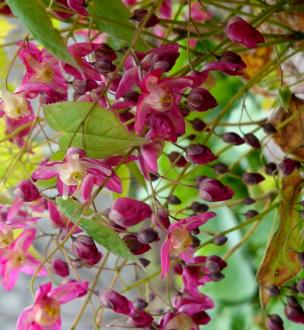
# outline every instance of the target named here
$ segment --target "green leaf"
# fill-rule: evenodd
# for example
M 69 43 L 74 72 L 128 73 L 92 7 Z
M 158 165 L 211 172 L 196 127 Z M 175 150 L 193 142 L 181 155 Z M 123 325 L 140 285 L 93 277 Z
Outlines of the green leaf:
M 49 16 L 46 11 L 44 4 L 38 0 L 27 1 L 21 0 L 7 0 L 6 2 L 11 9 L 14 14 L 18 17 L 35 39 L 40 43 L 48 50 L 57 57 L 62 60 L 71 64 L 75 64 L 73 59 L 68 52 L 61 37 L 59 33 L 53 26 Z
M 145 140 L 132 133 L 127 130 L 111 111 L 103 109 L 93 103 L 83 102 L 64 102 L 60 103 L 53 103 L 44 107 L 44 111 L 45 119 L 53 130 L 64 132 L 64 134 L 60 141 L 60 146 L 63 151 L 67 150 L 70 145 L 84 149 L 89 157 L 97 158 L 101 158 L 118 154 L 122 154 L 132 147 L 139 146 L 145 143 Z
M 97 27 L 101 32 L 105 32 L 114 37 L 123 40 L 129 44 L 132 40 L 135 30 L 136 30 L 135 26 L 130 23 L 129 18 L 132 16 L 126 7 L 122 4 L 121 0 L 93 0 L 90 4 L 88 10 L 92 17 Z M 142 42 L 139 40 L 136 44 L 137 48 L 145 48 Z
M 132 254 L 128 248 L 125 243 L 115 231 L 108 227 L 104 221 L 96 214 L 94 215 L 93 211 L 89 209 L 82 213 L 83 206 L 77 201 L 71 199 L 65 200 L 61 198 L 57 198 L 56 203 L 61 212 L 73 222 L 77 224 L 81 228 L 91 237 L 110 252 L 118 256 L 126 258 L 132 260 L 136 260 L 136 257 Z

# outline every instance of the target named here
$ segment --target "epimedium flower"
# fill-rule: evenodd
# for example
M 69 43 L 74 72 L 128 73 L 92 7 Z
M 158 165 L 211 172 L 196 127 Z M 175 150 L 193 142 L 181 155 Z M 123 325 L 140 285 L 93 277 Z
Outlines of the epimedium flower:
M 137 224 L 141 222 L 146 219 L 151 217 L 152 213 L 151 207 L 145 203 L 131 198 L 126 197 L 122 197 L 116 199 L 110 211 L 109 216 L 110 219 L 117 224 L 123 227 L 129 227 Z
M 190 144 L 186 149 L 186 158 L 191 162 L 195 164 L 199 164 L 201 165 L 206 164 L 213 161 L 218 158 L 212 153 L 212 152 L 209 148 L 204 145 L 198 144 Z
M 233 41 L 241 44 L 248 48 L 256 48 L 258 44 L 266 42 L 262 34 L 243 19 L 237 16 L 235 16 L 230 18 L 225 28 L 225 33 L 229 39 Z
M 31 98 L 35 97 L 39 94 L 43 94 L 45 97 L 44 103 L 51 103 L 66 100 L 67 98 L 67 90 L 68 86 L 62 74 L 62 70 L 59 62 L 55 57 L 48 53 L 45 49 L 39 50 L 33 42 L 19 42 L 18 44 L 20 47 L 18 53 L 19 58 L 25 66 L 26 70 L 25 74 L 23 77 L 21 86 L 17 88 L 16 92 L 24 92 L 27 97 Z
M 60 316 L 61 305 L 83 296 L 87 293 L 89 283 L 86 281 L 72 281 L 61 285 L 53 289 L 51 282 L 41 285 L 35 295 L 34 304 L 26 308 L 20 315 L 17 322 L 16 330 L 61 330 L 61 314 Z
M 185 125 L 183 117 L 178 108 L 178 104 L 181 97 L 180 93 L 187 88 L 193 85 L 192 79 L 186 77 L 172 78 L 165 78 L 161 79 L 161 70 L 157 69 L 147 74 L 141 85 L 142 94 L 140 95 L 137 107 L 135 122 L 135 130 L 138 134 L 142 133 L 146 126 L 149 130 L 149 137 L 152 139 L 156 137 L 159 137 L 166 140 L 175 141 L 179 135 L 183 134 L 185 129 Z
M 86 9 L 86 0 L 67 0 L 67 5 L 73 10 L 79 14 L 83 16 L 87 16 L 88 14 L 88 13 Z
M 189 254 L 192 255 L 193 251 L 191 247 L 192 243 L 192 239 L 190 235 L 191 231 L 199 227 L 215 216 L 215 213 L 211 212 L 208 212 L 189 217 L 178 221 L 174 223 L 169 225 L 167 237 L 164 242 L 161 248 L 161 263 L 162 269 L 161 276 L 164 277 L 169 272 L 170 264 L 170 255 L 178 256 L 183 259 L 187 259 Z
M 112 159 L 104 160 L 97 160 L 86 157 L 85 152 L 80 149 L 71 147 L 68 151 L 63 161 L 50 161 L 43 164 L 35 171 L 32 176 L 34 180 L 41 179 L 49 179 L 55 177 L 57 178 L 57 186 L 59 193 L 63 198 L 67 198 L 72 195 L 77 191 L 80 190 L 81 196 L 84 201 L 86 201 L 90 198 L 94 185 L 99 186 L 104 183 L 106 188 L 112 191 L 120 193 L 122 189 L 120 180 L 111 167 L 112 163 Z
M 35 237 L 36 233 L 36 229 L 26 229 L 14 240 L 12 244 L 1 250 L 0 251 L 0 259 L 2 282 L 3 288 L 7 291 L 11 290 L 14 286 L 18 278 L 19 272 L 23 272 L 32 276 L 41 263 L 31 255 L 28 251 Z M 39 276 L 46 276 L 47 274 L 44 268 L 39 271 Z

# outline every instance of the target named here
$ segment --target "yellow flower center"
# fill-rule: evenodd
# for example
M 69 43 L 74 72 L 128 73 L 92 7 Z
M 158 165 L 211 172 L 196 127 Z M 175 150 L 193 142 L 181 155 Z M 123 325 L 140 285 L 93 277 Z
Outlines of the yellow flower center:
M 49 83 L 53 80 L 54 74 L 54 72 L 52 68 L 48 66 L 41 66 L 40 68 L 36 70 L 35 77 L 37 81 L 44 83 Z
M 16 94 L 10 93 L 6 91 L 2 91 L 3 106 L 3 110 L 8 117 L 12 119 L 21 118 L 19 117 L 25 116 L 30 114 L 29 107 L 28 109 L 28 104 L 23 94 Z
M 171 239 L 171 253 L 172 253 L 177 256 L 178 255 L 189 247 L 190 247 L 192 243 L 192 239 L 187 229 L 183 228 L 176 228 L 172 234 Z
M 10 245 L 14 240 L 13 232 L 10 230 L 11 231 L 2 232 L 1 230 L 0 235 L 0 248 L 4 248 Z
M 60 315 L 60 305 L 58 301 L 54 299 L 50 298 L 47 298 L 47 301 L 43 302 L 42 305 L 36 306 L 35 315 L 35 321 L 40 325 L 44 326 L 48 326 L 54 324 L 58 319 Z
M 182 313 L 177 315 L 168 322 L 164 329 L 165 330 L 191 330 L 193 325 L 193 321 L 192 321 L 191 317 L 184 313 Z

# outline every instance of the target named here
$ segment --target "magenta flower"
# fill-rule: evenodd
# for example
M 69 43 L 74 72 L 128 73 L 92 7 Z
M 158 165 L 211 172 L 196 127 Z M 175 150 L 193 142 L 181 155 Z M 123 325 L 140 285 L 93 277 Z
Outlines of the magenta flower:
M 193 330 L 199 330 L 201 325 L 206 325 L 210 320 L 210 316 L 204 311 L 214 307 L 212 300 L 207 296 L 199 293 L 193 294 L 185 291 L 181 294 L 177 294 L 173 300 L 172 305 L 175 310 L 174 312 L 168 312 L 161 318 L 160 323 L 160 330 L 182 329 Z
M 32 180 L 25 180 L 21 181 L 15 191 L 16 196 L 25 202 L 32 202 L 37 200 L 41 197 L 39 192 L 35 185 L 30 181 Z
M 61 330 L 60 305 L 67 303 L 70 301 L 83 296 L 87 293 L 88 287 L 88 281 L 72 281 L 61 285 L 56 288 L 52 289 L 52 285 L 51 282 L 41 285 L 36 293 L 35 297 L 34 304 L 26 308 L 20 315 L 17 322 L 16 330 Z
M 70 148 L 67 152 L 66 158 L 62 161 L 50 161 L 43 164 L 35 171 L 32 176 L 34 180 L 41 179 L 49 179 L 55 177 L 57 178 L 57 186 L 59 193 L 63 198 L 67 198 L 80 190 L 81 196 L 84 201 L 86 201 L 90 198 L 94 185 L 99 186 L 105 183 L 105 187 L 112 191 L 121 193 L 122 189 L 120 180 L 110 166 L 113 159 L 103 160 L 99 160 L 91 159 L 85 156 L 85 152 L 83 150 L 76 148 Z
M 71 251 L 77 256 L 84 265 L 88 266 L 92 266 L 96 264 L 100 261 L 102 257 L 102 253 L 100 252 L 95 244 L 94 240 L 90 237 L 86 235 L 80 235 L 75 238 L 73 238 L 73 242 L 71 247 Z
M 26 68 L 26 72 L 23 78 L 21 86 L 15 92 L 22 92 L 26 93 L 26 96 L 32 98 L 40 94 L 45 95 L 45 103 L 49 103 L 66 100 L 67 96 L 67 88 L 68 86 L 62 74 L 60 65 L 57 59 L 51 55 L 44 49 L 40 50 L 31 42 L 19 42 L 20 47 L 18 55 Z
M 181 97 L 180 94 L 185 89 L 192 86 L 193 83 L 192 79 L 184 77 L 174 78 L 167 78 L 161 79 L 161 70 L 158 69 L 148 74 L 145 78 L 141 85 L 142 93 L 140 96 L 137 108 L 135 123 L 135 131 L 140 134 L 141 134 L 146 126 L 149 130 L 148 136 L 152 139 L 159 137 L 166 140 L 175 141 L 179 135 L 183 134 L 185 129 L 185 125 L 183 117 L 178 108 L 178 103 Z
M 198 164 L 203 165 L 213 161 L 217 158 L 208 147 L 198 144 L 191 144 L 193 145 L 189 145 L 186 149 L 186 158 L 191 162 L 195 164 Z
M 248 48 L 256 48 L 258 44 L 266 42 L 263 36 L 258 30 L 253 27 L 240 17 L 235 16 L 230 18 L 225 28 L 225 32 L 228 38 L 233 41 L 241 44 Z
M 129 227 L 137 224 L 146 219 L 151 217 L 152 213 L 150 206 L 143 202 L 130 198 L 125 197 L 116 199 L 111 209 L 109 214 L 109 218 L 117 224 L 123 227 Z
M 224 201 L 232 198 L 234 194 L 233 190 L 229 187 L 225 185 L 223 185 L 220 181 L 206 177 L 203 177 L 199 179 L 199 189 L 200 197 L 205 200 L 209 202 L 213 202 Z
M 187 253 L 192 255 L 193 252 L 191 248 L 192 243 L 192 239 L 190 235 L 191 231 L 199 227 L 215 216 L 215 213 L 211 212 L 207 212 L 197 215 L 193 216 L 180 220 L 169 226 L 168 231 L 168 235 L 161 248 L 161 259 L 162 271 L 161 276 L 164 277 L 169 272 L 170 264 L 170 255 L 178 256 L 182 258 L 186 258 Z
M 80 42 L 72 45 L 68 47 L 68 51 L 73 57 L 76 61 L 78 65 L 81 69 L 81 72 L 74 67 L 69 64 L 65 63 L 63 65 L 65 72 L 73 76 L 77 79 L 82 80 L 86 80 L 90 79 L 100 81 L 102 80 L 102 77 L 94 67 L 94 66 L 87 61 L 85 57 L 95 52 L 100 48 L 100 44 L 89 42 Z
M 40 262 L 31 255 L 28 251 L 35 237 L 36 232 L 35 229 L 28 229 L 23 231 L 11 245 L 1 250 L 0 251 L 0 259 L 2 282 L 3 288 L 7 291 L 11 290 L 14 286 L 18 278 L 19 272 L 22 272 L 31 275 L 33 275 L 40 264 Z M 45 276 L 47 275 L 46 271 L 43 267 L 38 275 L 41 276 Z

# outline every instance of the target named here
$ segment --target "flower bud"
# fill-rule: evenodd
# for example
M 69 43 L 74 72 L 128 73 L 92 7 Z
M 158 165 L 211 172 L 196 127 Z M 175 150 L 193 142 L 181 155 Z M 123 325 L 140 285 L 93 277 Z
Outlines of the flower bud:
M 223 136 L 223 141 L 225 141 L 227 143 L 234 145 L 240 145 L 244 144 L 245 140 L 236 133 L 232 132 L 225 132 Z
M 262 34 L 258 30 L 253 27 L 240 17 L 234 16 L 229 19 L 227 24 L 225 28 L 225 33 L 229 39 L 233 41 L 241 44 L 248 48 L 256 48 L 259 43 L 264 43 L 265 40 Z
M 101 260 L 102 256 L 102 255 L 98 250 L 93 239 L 90 237 L 86 235 L 79 235 L 74 240 L 72 244 L 72 252 L 88 266 L 92 266 L 96 264 Z
M 97 71 L 102 74 L 106 74 L 115 71 L 116 67 L 113 63 L 107 60 L 103 60 L 101 59 L 97 61 L 96 61 L 94 65 Z
M 191 126 L 192 124 L 193 129 L 199 132 L 203 131 L 206 127 L 207 126 L 206 123 L 199 118 L 195 118 L 195 119 L 191 121 Z
M 69 268 L 67 263 L 61 259 L 54 259 L 52 263 L 52 269 L 55 274 L 62 277 L 66 277 L 69 276 Z
M 242 177 L 242 181 L 246 184 L 250 185 L 254 185 L 258 184 L 266 179 L 260 174 L 259 173 L 247 172 L 248 173 L 244 173 Z
M 35 185 L 30 181 L 32 180 L 23 180 L 18 186 L 15 192 L 16 196 L 18 197 L 25 202 L 31 202 L 37 200 L 41 197 L 39 192 Z
M 267 289 L 270 295 L 270 296 L 275 297 L 279 296 L 280 294 L 280 290 L 276 285 L 272 285 L 267 288 Z
M 172 164 L 173 164 L 178 167 L 180 167 L 182 168 L 186 166 L 188 162 L 187 161 L 184 156 L 179 153 L 174 151 L 175 152 L 171 152 L 168 156 Z
M 304 267 L 304 252 L 298 252 L 297 255 L 299 261 L 303 269 Z
M 279 169 L 284 176 L 288 176 L 289 175 L 297 168 L 298 164 L 297 162 L 290 158 L 288 158 L 286 157 L 278 166 Z
M 295 297 L 288 297 L 288 302 L 284 309 L 284 312 L 288 320 L 292 321 L 296 323 L 304 324 L 304 312 L 302 308 L 297 301 Z
M 109 214 L 109 218 L 113 221 L 119 225 L 123 227 L 127 227 L 135 225 L 146 219 L 150 217 L 152 213 L 150 206 L 143 202 L 131 198 L 123 197 L 115 200 L 113 205 Z
M 267 122 L 265 123 L 264 123 L 261 125 L 265 134 L 273 134 L 277 132 L 276 128 L 271 124 L 272 123 Z
M 144 311 L 143 310 L 133 309 L 127 322 L 129 324 L 134 327 L 143 329 L 145 328 L 149 328 L 153 321 L 153 319 L 151 315 Z
M 144 18 L 148 12 L 148 10 L 144 9 L 137 9 L 133 12 L 133 16 L 130 19 L 136 22 L 140 23 Z M 152 27 L 159 23 L 159 20 L 157 16 L 153 14 L 152 14 L 147 21 L 145 25 L 146 28 Z
M 104 290 L 99 293 L 99 298 L 102 304 L 106 307 L 111 309 L 115 312 L 120 314 L 129 315 L 133 309 L 133 305 L 128 299 L 117 292 L 113 290 Z
M 149 228 L 142 229 L 138 232 L 137 237 L 140 243 L 141 242 L 143 244 L 148 244 L 159 240 L 159 237 L 157 231 L 156 232 L 153 228 L 149 227 Z
M 268 330 L 284 330 L 283 320 L 282 320 L 280 316 L 276 314 L 273 314 L 268 316 L 266 322 L 266 326 Z
M 257 137 L 252 133 L 247 133 L 249 134 L 245 134 L 244 139 L 246 143 L 256 149 L 262 148 L 261 147 L 261 145 Z
M 215 236 L 213 239 L 213 243 L 216 245 L 221 246 L 225 244 L 227 242 L 228 238 L 229 237 L 225 236 L 221 235 L 222 236 Z
M 213 273 L 209 275 L 211 281 L 218 282 L 225 278 L 224 274 L 223 274 L 219 272 L 220 273 Z
M 148 304 L 144 299 L 140 298 L 139 298 L 135 300 L 134 305 L 138 310 L 142 310 L 146 308 L 148 305 Z
M 197 111 L 206 111 L 217 106 L 217 102 L 216 100 L 209 91 L 203 88 L 194 88 L 190 93 L 187 98 L 187 104 L 192 110 Z
M 244 214 L 247 219 L 252 218 L 258 215 L 259 213 L 255 210 L 251 209 L 253 210 L 249 210 L 244 213 L 246 214 Z
M 209 202 L 213 202 L 224 201 L 232 198 L 234 194 L 233 190 L 229 187 L 224 185 L 219 181 L 215 179 L 205 177 L 200 179 L 199 184 L 199 190 L 201 198 Z
M 144 244 L 140 242 L 135 234 L 128 234 L 123 237 L 123 239 L 124 241 L 130 250 L 134 255 L 139 255 L 143 254 L 151 249 L 150 245 L 148 244 Z
M 254 204 L 255 202 L 255 200 L 249 197 L 247 197 L 243 200 L 243 204 L 248 205 Z
M 266 174 L 270 175 L 274 175 L 277 174 L 277 167 L 275 163 L 273 162 L 269 162 L 271 163 L 267 163 L 265 166 L 265 170 Z
M 227 264 L 224 260 L 219 257 L 215 255 L 214 255 L 207 257 L 207 258 L 205 262 L 204 272 L 209 275 L 218 273 L 227 266 Z
M 191 205 L 191 210 L 194 212 L 198 213 L 202 213 L 208 211 L 209 208 L 208 205 L 194 201 Z
M 95 57 L 96 61 L 102 60 L 113 61 L 117 58 L 117 56 L 115 52 L 108 44 L 102 43 L 101 45 L 100 43 L 100 48 L 95 51 Z
M 216 174 L 220 175 L 221 174 L 227 173 L 229 170 L 228 166 L 223 163 L 221 163 L 214 165 L 213 168 Z
M 302 293 L 303 295 L 304 293 L 304 280 L 303 279 L 301 280 L 297 283 L 297 288 L 298 292 Z
M 176 196 L 174 195 L 172 195 L 167 198 L 168 203 L 173 205 L 177 205 L 181 204 L 181 200 Z
M 186 158 L 193 163 L 203 165 L 213 161 L 217 158 L 211 151 L 209 148 L 203 145 L 197 144 L 191 144 L 193 145 L 189 145 L 186 149 Z
M 148 259 L 142 258 L 140 258 L 138 259 L 141 265 L 145 268 L 151 263 Z
M 152 218 L 151 216 L 152 221 L 155 225 L 159 227 L 168 229 L 170 225 L 170 221 L 169 218 L 168 213 L 166 210 L 162 209 L 158 209 L 157 212 L 157 214 L 153 213 Z

